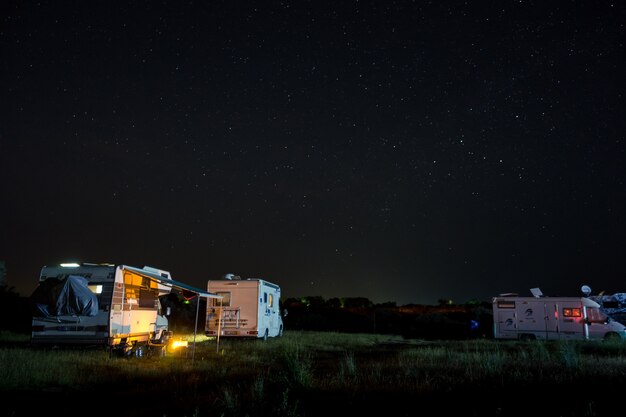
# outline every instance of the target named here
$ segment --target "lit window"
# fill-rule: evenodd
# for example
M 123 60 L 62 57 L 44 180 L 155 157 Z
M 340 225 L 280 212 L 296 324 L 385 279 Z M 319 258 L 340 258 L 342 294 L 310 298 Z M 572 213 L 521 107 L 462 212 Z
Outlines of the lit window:
M 88 287 L 93 293 L 97 294 L 101 294 L 102 292 L 102 285 L 88 285 Z
M 231 303 L 231 293 L 229 292 L 218 292 L 215 294 L 222 296 L 221 300 L 216 298 L 212 299 L 212 301 L 214 306 L 220 306 L 229 307 Z
M 563 308 L 563 316 L 566 317 L 582 317 L 582 312 L 580 308 Z

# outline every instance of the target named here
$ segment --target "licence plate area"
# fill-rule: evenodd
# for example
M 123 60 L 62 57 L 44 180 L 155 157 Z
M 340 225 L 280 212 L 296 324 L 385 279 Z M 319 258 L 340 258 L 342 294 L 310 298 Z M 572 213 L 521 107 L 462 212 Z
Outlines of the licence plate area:
M 82 326 L 57 326 L 56 329 L 58 331 L 82 331 L 86 329 Z

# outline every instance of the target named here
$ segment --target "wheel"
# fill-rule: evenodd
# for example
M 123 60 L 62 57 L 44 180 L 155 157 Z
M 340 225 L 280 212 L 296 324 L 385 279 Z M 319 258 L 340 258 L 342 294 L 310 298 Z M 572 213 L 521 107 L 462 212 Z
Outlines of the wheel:
M 143 358 L 145 353 L 145 347 L 142 345 L 136 345 L 134 349 L 134 356 L 137 358 Z
M 152 357 L 157 357 L 161 358 L 166 356 L 166 346 L 164 345 L 151 345 L 153 346 L 149 346 L 147 354 Z

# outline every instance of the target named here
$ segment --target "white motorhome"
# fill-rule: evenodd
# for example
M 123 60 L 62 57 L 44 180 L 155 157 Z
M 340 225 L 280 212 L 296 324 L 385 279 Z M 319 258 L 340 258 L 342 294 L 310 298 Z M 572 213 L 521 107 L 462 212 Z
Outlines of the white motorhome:
M 493 312 L 494 336 L 497 339 L 554 340 L 595 340 L 626 339 L 626 327 L 620 323 L 610 318 L 600 310 L 600 305 L 587 297 L 543 297 L 537 289 L 532 293 L 538 295 L 525 297 L 514 294 L 503 294 L 492 299 Z
M 207 306 L 205 328 L 205 335 L 232 338 L 259 338 L 265 340 L 270 337 L 280 337 L 283 333 L 283 323 L 279 305 L 281 290 L 279 286 L 266 280 L 255 278 L 243 279 L 228 273 L 223 280 L 208 280 L 207 290 L 223 298 L 208 299 Z
M 170 293 L 173 287 L 194 291 L 193 287 L 172 280 L 169 272 L 147 266 L 140 268 L 124 265 L 84 263 L 80 264 L 71 263 L 58 266 L 45 266 L 41 269 L 38 286 L 31 296 L 32 318 L 31 341 L 33 345 L 64 346 L 105 346 L 120 354 L 143 356 L 144 351 L 155 352 L 161 355 L 165 354 L 167 342 L 173 337 L 168 328 L 168 320 L 161 308 L 159 297 Z M 202 290 L 196 290 L 199 295 L 211 296 Z

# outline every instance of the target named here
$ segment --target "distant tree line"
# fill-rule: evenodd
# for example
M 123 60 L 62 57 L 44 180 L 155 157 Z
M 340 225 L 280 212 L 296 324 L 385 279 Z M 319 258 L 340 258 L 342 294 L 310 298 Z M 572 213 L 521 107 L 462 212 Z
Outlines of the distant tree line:
M 492 307 L 490 302 L 471 301 L 461 305 L 454 304 L 451 300 L 439 300 L 437 305 L 409 305 L 399 306 L 394 302 L 376 304 L 367 298 L 355 297 L 325 299 L 320 296 L 308 296 L 297 298 L 287 298 L 282 303 L 282 307 L 287 313 L 284 319 L 285 329 L 302 330 L 389 334 L 401 335 L 407 338 L 434 339 L 451 339 L 488 338 L 492 337 Z
M 324 298 L 320 296 L 306 296 L 281 300 L 281 310 L 284 316 L 285 330 L 331 331 L 353 333 L 369 333 L 401 335 L 406 338 L 441 339 L 492 338 L 492 311 L 490 303 L 473 301 L 458 305 L 448 300 L 439 300 L 437 305 L 408 305 L 398 306 L 395 302 L 375 303 L 365 297 Z M 193 332 L 195 328 L 200 335 L 204 333 L 206 314 L 206 300 L 196 298 L 188 299 L 174 292 L 161 298 L 163 309 L 170 307 L 170 329 L 176 333 Z M 0 329 L 29 334 L 31 322 L 30 297 L 22 297 L 11 287 L 0 285 Z

